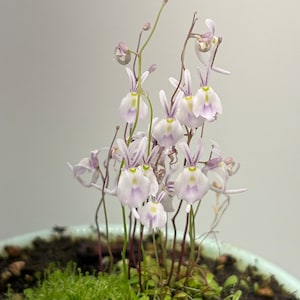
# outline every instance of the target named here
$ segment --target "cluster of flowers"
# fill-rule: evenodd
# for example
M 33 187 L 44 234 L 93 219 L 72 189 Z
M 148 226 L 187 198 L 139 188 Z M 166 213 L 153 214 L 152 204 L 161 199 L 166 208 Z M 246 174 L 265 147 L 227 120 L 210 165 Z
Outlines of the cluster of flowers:
M 223 158 L 218 144 L 210 143 L 211 150 L 208 160 L 202 159 L 204 146 L 203 127 L 206 122 L 214 122 L 222 111 L 222 104 L 217 94 L 209 84 L 210 73 L 214 71 L 229 75 L 228 71 L 213 66 L 216 54 L 222 38 L 215 35 L 215 22 L 208 18 L 205 22 L 208 28 L 207 32 L 202 34 L 194 33 L 190 30 L 187 40 L 194 39 L 196 52 L 201 64 L 198 69 L 199 87 L 193 94 L 191 83 L 191 74 L 182 61 L 182 71 L 179 81 L 172 77 L 168 80 L 176 88 L 172 97 L 168 98 L 164 90 L 159 91 L 159 97 L 164 113 L 163 118 L 153 118 L 152 106 L 148 94 L 143 90 L 142 86 L 149 75 L 157 68 L 153 65 L 143 73 L 139 72 L 134 68 L 141 54 L 137 51 L 131 51 L 124 43 L 120 43 L 115 50 L 115 59 L 123 65 L 128 64 L 131 60 L 131 54 L 136 55 L 132 68 L 125 68 L 130 80 L 130 91 L 120 102 L 120 114 L 126 123 L 124 138 L 115 138 L 102 166 L 99 159 L 100 150 L 91 151 L 91 156 L 83 159 L 76 165 L 69 165 L 76 179 L 84 186 L 98 188 L 102 193 L 116 195 L 123 207 L 128 207 L 132 216 L 142 224 L 152 230 L 164 228 L 168 220 L 167 213 L 174 211 L 173 198 L 177 197 L 180 201 L 186 201 L 185 209 L 187 214 L 193 209 L 193 205 L 202 199 L 210 190 L 219 195 L 227 197 L 231 194 L 245 191 L 245 189 L 228 189 L 227 185 L 229 177 L 236 173 L 240 166 L 231 158 Z M 107 180 L 112 176 L 107 176 L 107 172 L 111 172 L 108 163 L 112 161 L 116 175 L 113 185 L 108 187 Z M 138 122 L 150 115 L 147 132 L 136 130 Z M 192 138 L 196 137 L 196 146 L 193 152 L 190 147 Z M 82 176 L 86 172 L 91 172 L 91 178 L 86 182 Z M 148 23 L 143 28 L 143 32 L 151 29 Z M 178 155 L 178 150 L 182 151 L 182 156 Z

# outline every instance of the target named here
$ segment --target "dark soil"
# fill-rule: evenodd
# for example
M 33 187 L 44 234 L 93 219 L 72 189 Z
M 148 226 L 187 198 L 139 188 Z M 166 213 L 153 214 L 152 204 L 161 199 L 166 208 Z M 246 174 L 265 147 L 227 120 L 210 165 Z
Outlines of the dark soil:
M 92 273 L 99 271 L 99 264 L 97 248 L 97 242 L 84 238 L 72 238 L 63 230 L 53 230 L 53 237 L 50 241 L 37 237 L 33 242 L 31 247 L 23 248 L 19 248 L 18 245 L 8 245 L 5 249 L 8 254 L 4 257 L 0 257 L 0 300 L 6 299 L 7 288 L 8 284 L 14 292 L 22 294 L 22 291 L 27 288 L 36 286 L 37 282 L 37 274 L 43 275 L 43 272 L 49 264 L 54 262 L 58 263 L 61 268 L 64 268 L 70 261 L 75 262 L 82 271 Z M 215 275 L 216 281 L 221 284 L 232 274 L 236 274 L 241 278 L 247 281 L 248 285 L 253 287 L 254 282 L 258 282 L 260 288 L 254 292 L 253 289 L 247 291 L 243 291 L 243 296 L 239 299 L 252 300 L 258 299 L 289 300 L 297 300 L 295 296 L 286 294 L 278 283 L 275 278 L 271 278 L 264 280 L 256 274 L 254 270 L 249 267 L 247 271 L 242 273 L 235 268 L 235 258 L 226 255 L 221 257 L 216 261 L 207 260 L 203 258 L 201 263 L 204 263 L 212 269 Z M 114 245 L 115 253 L 120 254 L 123 245 L 121 241 Z M 103 255 L 107 255 L 104 248 Z

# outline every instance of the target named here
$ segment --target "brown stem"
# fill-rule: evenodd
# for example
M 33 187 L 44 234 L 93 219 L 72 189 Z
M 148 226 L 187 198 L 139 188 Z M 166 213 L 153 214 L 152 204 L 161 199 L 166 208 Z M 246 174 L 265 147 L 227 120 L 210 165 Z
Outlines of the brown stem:
M 184 256 L 185 246 L 186 237 L 188 229 L 189 221 L 189 213 L 187 213 L 186 219 L 186 223 L 184 231 L 184 233 L 181 244 L 181 250 L 178 263 L 177 274 L 177 279 L 179 279 L 181 266 L 182 265 L 182 261 Z
M 176 245 L 177 239 L 176 241 L 177 233 L 175 221 L 176 218 L 179 213 L 180 210 L 183 202 L 183 200 L 180 200 L 179 206 L 178 206 L 177 210 L 172 219 L 172 223 L 174 231 L 173 241 L 172 252 L 172 258 L 170 270 L 168 281 L 167 285 L 169 286 L 172 278 L 173 276 L 174 269 L 174 265 L 176 257 Z
M 113 147 L 113 144 L 117 136 L 118 130 L 119 130 L 119 126 L 117 126 L 108 152 L 107 159 L 105 165 L 105 176 L 103 176 L 101 172 L 102 182 L 102 193 L 101 198 L 97 206 L 95 213 L 95 221 L 97 232 L 98 244 L 98 248 L 99 268 L 102 273 L 104 270 L 102 254 L 101 234 L 100 227 L 98 220 L 99 216 L 99 213 L 102 203 L 104 207 L 104 213 L 106 228 L 107 234 L 108 232 L 108 224 L 107 213 L 105 203 L 105 188 L 108 186 L 109 182 L 109 166 L 111 151 Z M 107 244 L 108 250 L 110 257 L 110 269 L 112 269 L 113 263 L 113 257 L 110 245 L 109 236 L 107 236 Z
M 180 76 L 179 80 L 178 85 L 175 90 L 171 98 L 171 102 L 173 106 L 175 96 L 177 92 L 179 89 L 181 82 L 182 82 L 183 72 L 185 69 L 185 65 L 184 61 L 185 57 L 185 52 L 187 45 L 188 42 L 192 35 L 192 32 L 196 22 L 197 22 L 196 13 L 194 13 L 192 23 L 190 27 L 186 38 L 184 43 L 182 52 L 181 53 L 181 65 Z
M 143 237 L 143 226 L 141 226 L 140 231 L 139 243 L 138 250 L 138 259 L 137 268 L 139 279 L 139 283 L 141 293 L 143 291 L 142 276 L 142 269 L 141 265 L 142 261 L 142 257 Z
M 98 254 L 99 268 L 100 272 L 104 272 L 103 262 L 102 251 L 101 236 L 100 225 L 99 227 L 98 217 L 99 211 L 102 204 L 103 199 L 102 197 L 98 204 L 96 209 L 95 216 L 95 221 L 97 232 L 98 245 L 97 246 Z

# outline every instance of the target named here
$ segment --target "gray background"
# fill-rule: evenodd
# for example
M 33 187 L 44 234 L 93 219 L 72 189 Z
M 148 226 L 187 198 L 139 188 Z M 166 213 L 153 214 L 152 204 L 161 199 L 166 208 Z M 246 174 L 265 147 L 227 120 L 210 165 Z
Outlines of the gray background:
M 160 1 L 132 0 L 128 1 L 26 0 L 0 0 L 0 7 L 0 155 L 0 239 L 34 230 L 60 225 L 92 223 L 99 194 L 94 190 L 83 189 L 73 178 L 66 166 L 66 161 L 77 162 L 95 148 L 107 145 L 110 141 L 115 125 L 119 123 L 118 106 L 120 100 L 128 90 L 128 78 L 123 68 L 113 61 L 113 49 L 120 40 L 134 47 L 138 32 L 145 22 L 154 20 Z M 300 165 L 299 140 L 299 77 L 300 43 L 299 36 L 300 20 L 298 16 L 300 5 L 298 0 L 275 1 L 271 0 L 250 1 L 224 0 L 197 1 L 170 0 L 163 14 L 159 29 L 146 53 L 145 68 L 152 63 L 157 63 L 158 69 L 144 87 L 155 96 L 162 87 L 170 91 L 168 76 L 178 77 L 179 68 L 178 61 L 182 43 L 191 21 L 194 11 L 198 11 L 198 31 L 206 30 L 203 22 L 208 16 L 217 22 L 217 33 L 223 36 L 223 41 L 217 61 L 217 65 L 230 69 L 232 73 L 229 77 L 213 75 L 214 86 L 223 101 L 224 115 L 209 129 L 208 134 L 221 144 L 225 154 L 232 155 L 242 163 L 241 170 L 232 182 L 232 187 L 247 186 L 250 190 L 245 194 L 235 196 L 219 227 L 219 238 L 254 252 L 271 260 L 299 278 L 300 274 L 298 260 L 300 248 L 299 239 L 299 169 Z M 197 225 L 199 233 L 207 230 L 212 217 L 212 201 L 207 201 L 203 206 Z M 113 209 L 112 222 L 120 222 L 120 211 L 117 199 L 112 198 L 109 205 Z M 179 223 L 180 229 L 184 221 L 182 217 Z

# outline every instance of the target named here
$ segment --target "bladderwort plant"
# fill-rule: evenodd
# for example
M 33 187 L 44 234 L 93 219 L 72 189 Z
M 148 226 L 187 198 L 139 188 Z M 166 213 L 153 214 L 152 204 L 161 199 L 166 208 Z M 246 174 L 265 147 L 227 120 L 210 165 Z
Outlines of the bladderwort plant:
M 183 44 L 179 65 L 180 71 L 178 78 L 169 78 L 170 83 L 174 88 L 174 92 L 169 96 L 161 89 L 157 95 L 150 95 L 144 87 L 145 80 L 157 70 L 155 63 L 144 71 L 143 59 L 145 50 L 154 36 L 163 11 L 168 1 L 163 1 L 153 25 L 146 23 L 139 34 L 136 47 L 132 48 L 121 41 L 114 50 L 115 60 L 123 66 L 129 78 L 129 90 L 120 103 L 119 110 L 124 123 L 123 133 L 120 135 L 121 126 L 117 126 L 113 133 L 112 143 L 108 147 L 91 151 L 90 156 L 81 160 L 78 164 L 72 165 L 68 163 L 75 177 L 84 186 L 98 189 L 101 196 L 95 215 L 95 221 L 98 232 L 100 271 L 105 271 L 102 255 L 101 242 L 103 234 L 110 242 L 109 221 L 109 214 L 106 203 L 108 197 L 115 196 L 121 206 L 124 234 L 124 244 L 122 252 L 122 271 L 127 279 L 131 277 L 131 266 L 135 267 L 138 274 L 139 290 L 143 291 L 147 285 L 147 255 L 143 243 L 149 232 L 152 237 L 154 256 L 157 266 L 157 274 L 161 290 L 182 278 L 188 279 L 193 273 L 200 258 L 200 247 L 197 242 L 196 219 L 201 203 L 208 194 L 215 194 L 216 202 L 214 210 L 215 214 L 209 233 L 214 231 L 229 203 L 231 195 L 245 191 L 245 188 L 228 189 L 229 178 L 237 173 L 240 165 L 232 158 L 223 156 L 219 144 L 205 140 L 205 126 L 217 121 L 217 117 L 222 114 L 222 102 L 210 83 L 212 71 L 228 76 L 228 71 L 215 66 L 215 59 L 222 41 L 221 37 L 216 34 L 215 22 L 210 19 L 205 19 L 206 33 L 195 32 L 197 18 L 195 13 Z M 199 66 L 186 66 L 186 48 L 192 44 L 199 61 Z M 178 252 L 178 229 L 175 221 L 182 210 L 186 218 L 183 234 Z M 165 115 L 158 117 L 154 113 L 152 104 L 158 101 L 158 97 Z M 100 232 L 99 217 L 100 208 L 103 210 L 106 233 Z M 112 270 L 114 262 L 113 254 L 108 242 L 110 257 L 110 266 L 108 271 Z M 183 259 L 187 245 L 189 240 L 189 253 L 188 264 Z M 140 125 L 145 119 L 149 121 L 146 131 L 140 130 Z M 192 72 L 196 74 L 194 81 L 197 88 L 192 90 Z M 208 157 L 204 157 L 204 148 L 208 147 Z M 168 232 L 168 227 L 172 227 L 172 233 Z M 171 254 L 171 258 L 167 258 L 167 251 Z M 88 179 L 84 173 L 89 173 Z

